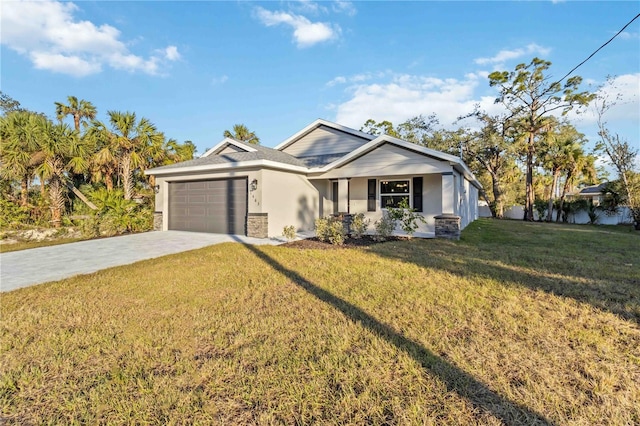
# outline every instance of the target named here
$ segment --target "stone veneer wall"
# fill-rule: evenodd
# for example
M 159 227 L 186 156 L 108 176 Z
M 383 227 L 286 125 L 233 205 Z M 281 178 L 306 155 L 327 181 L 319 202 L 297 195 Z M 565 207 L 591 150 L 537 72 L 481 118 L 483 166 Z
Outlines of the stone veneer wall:
M 268 238 L 268 213 L 248 213 L 247 218 L 247 237 L 264 238 Z
M 162 231 L 163 227 L 163 213 L 157 211 L 153 213 L 153 230 L 156 231 Z
M 443 214 L 435 217 L 435 234 L 436 238 L 441 238 L 452 239 L 459 240 L 461 231 L 460 227 L 461 223 L 461 219 L 459 216 L 451 214 Z

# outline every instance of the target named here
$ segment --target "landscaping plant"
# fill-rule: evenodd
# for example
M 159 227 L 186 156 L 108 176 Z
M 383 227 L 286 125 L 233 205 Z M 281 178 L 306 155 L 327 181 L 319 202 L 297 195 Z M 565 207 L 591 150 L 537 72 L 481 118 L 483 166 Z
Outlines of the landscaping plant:
M 426 223 L 425 218 L 414 209 L 410 207 L 406 199 L 402 199 L 397 208 L 392 207 L 388 207 L 388 215 L 394 223 L 394 224 L 399 223 L 402 230 L 411 238 L 419 226 L 419 223 Z
M 353 215 L 351 224 L 350 229 L 351 229 L 350 238 L 358 239 L 362 237 L 368 228 L 370 223 L 370 219 L 366 219 L 363 213 L 357 213 L 359 214 Z
M 336 245 L 342 245 L 346 237 L 346 233 L 342 221 L 335 217 L 329 217 L 325 218 L 319 218 L 315 220 L 316 237 L 321 241 L 326 241 Z
M 296 231 L 294 225 L 289 225 L 291 226 L 285 226 L 283 230 L 283 234 L 282 235 L 289 241 L 293 241 L 296 237 Z

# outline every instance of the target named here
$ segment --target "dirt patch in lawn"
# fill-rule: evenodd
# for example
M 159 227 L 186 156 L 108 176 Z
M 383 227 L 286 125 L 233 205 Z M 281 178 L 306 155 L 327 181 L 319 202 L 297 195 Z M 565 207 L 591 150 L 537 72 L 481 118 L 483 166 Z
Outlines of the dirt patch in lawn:
M 283 244 L 281 246 L 296 248 L 303 250 L 306 249 L 332 250 L 336 249 L 363 248 L 367 248 L 373 245 L 396 241 L 407 240 L 407 237 L 390 237 L 383 241 L 376 240 L 371 236 L 366 235 L 357 239 L 351 238 L 347 238 L 342 245 L 335 245 L 325 241 L 321 241 L 316 237 L 294 241 Z

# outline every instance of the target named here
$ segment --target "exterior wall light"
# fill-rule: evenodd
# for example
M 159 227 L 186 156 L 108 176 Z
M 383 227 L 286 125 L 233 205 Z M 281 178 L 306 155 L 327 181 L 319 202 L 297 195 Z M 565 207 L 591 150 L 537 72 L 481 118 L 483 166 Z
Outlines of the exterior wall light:
M 258 186 L 258 182 L 257 179 L 254 178 L 251 182 L 250 185 L 250 189 L 251 191 L 255 191 L 256 190 Z
M 155 184 L 157 185 L 153 186 L 154 193 L 157 193 L 155 194 L 159 193 L 160 187 L 160 185 L 159 184 Z

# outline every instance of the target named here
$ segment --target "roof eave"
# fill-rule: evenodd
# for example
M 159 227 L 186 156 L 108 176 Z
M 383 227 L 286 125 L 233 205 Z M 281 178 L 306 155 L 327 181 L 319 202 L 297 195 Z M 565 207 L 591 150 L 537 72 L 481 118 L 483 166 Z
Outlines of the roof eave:
M 287 164 L 269 160 L 255 160 L 250 161 L 216 164 L 209 164 L 196 166 L 173 168 L 163 169 L 159 168 L 146 170 L 145 175 L 163 176 L 168 175 L 186 173 L 208 172 L 209 171 L 216 172 L 228 169 L 235 169 L 259 167 L 289 171 L 300 173 L 309 173 L 309 168 Z

